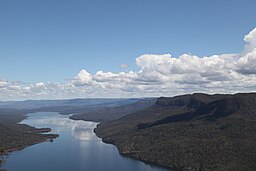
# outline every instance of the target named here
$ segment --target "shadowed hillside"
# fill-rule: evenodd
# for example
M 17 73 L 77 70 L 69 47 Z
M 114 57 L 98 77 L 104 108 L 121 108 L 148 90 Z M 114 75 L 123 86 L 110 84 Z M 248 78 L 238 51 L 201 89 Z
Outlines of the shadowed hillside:
M 42 133 L 51 131 L 51 129 L 49 128 L 39 128 L 41 129 L 36 128 L 23 124 L 19 124 L 17 123 L 26 118 L 24 114 L 28 112 L 26 111 L 18 111 L 14 110 L 0 109 L 0 149 L 2 149 L 8 151 L 16 150 L 24 148 L 30 145 L 31 145 L 45 141 L 51 140 L 59 136 L 55 134 L 40 134 Z
M 59 135 L 49 134 L 40 134 L 51 130 L 48 128 L 37 129 L 24 124 L 19 124 L 19 122 L 26 118 L 25 114 L 30 113 L 43 111 L 44 112 L 48 111 L 51 112 L 59 112 L 62 114 L 78 113 L 87 112 L 93 112 L 97 111 L 99 113 L 96 115 L 90 115 L 91 119 L 95 121 L 114 119 L 119 116 L 120 117 L 127 113 L 135 111 L 149 106 L 155 102 L 150 102 L 150 100 L 143 102 L 143 101 L 135 98 L 129 99 L 117 99 L 98 98 L 94 99 L 78 99 L 56 100 L 38 100 L 16 101 L 12 101 L 0 102 L 0 149 L 8 150 L 24 148 L 25 147 L 33 144 L 42 142 L 51 139 L 55 138 Z M 114 111 L 118 111 L 121 113 L 116 113 L 113 115 L 111 115 Z M 106 111 L 109 111 L 109 115 L 105 115 Z M 126 106 L 123 109 L 122 106 Z M 135 103 L 137 105 L 132 105 Z M 104 113 L 104 117 L 102 117 Z
M 178 96 L 171 98 L 160 97 L 153 106 L 129 115 L 111 122 L 99 124 L 95 131 L 106 142 L 114 144 L 117 146 L 120 153 L 130 157 L 157 164 L 178 170 L 252 170 L 256 168 L 256 93 L 249 93 L 247 94 L 223 95 L 216 95 L 198 94 Z
M 149 107 L 155 103 L 156 99 L 157 98 L 147 98 L 145 99 L 141 99 L 138 101 L 134 103 L 124 105 L 113 107 L 108 107 L 108 106 L 101 108 L 94 108 L 94 110 L 87 110 L 87 112 L 85 113 L 72 115 L 70 118 L 76 120 L 81 120 L 97 122 L 104 122 L 114 120 L 122 117 L 128 114 L 130 114 L 146 108 Z

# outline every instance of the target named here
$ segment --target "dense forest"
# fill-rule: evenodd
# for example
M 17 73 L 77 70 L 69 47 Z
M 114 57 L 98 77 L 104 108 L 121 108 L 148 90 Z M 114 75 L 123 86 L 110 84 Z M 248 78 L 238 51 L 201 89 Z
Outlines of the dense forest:
M 104 142 L 115 144 L 121 154 L 127 156 L 147 162 L 161 165 L 176 170 L 189 170 L 193 171 L 200 170 L 254 170 L 256 167 L 256 93 L 249 93 L 247 94 L 223 95 L 213 95 L 201 94 L 185 95 L 168 98 L 162 97 L 157 100 L 155 104 L 150 107 L 113 121 L 101 123 L 95 130 L 98 136 L 102 137 Z
M 49 128 L 35 128 L 24 124 L 20 124 L 18 123 L 22 120 L 26 118 L 25 114 L 29 111 L 21 110 L 5 110 L 1 109 L 0 112 L 0 148 L 2 151 L 9 152 L 15 150 L 21 149 L 31 145 L 45 141 L 51 140 L 59 136 L 55 134 L 40 134 L 42 133 L 51 131 L 51 129 Z

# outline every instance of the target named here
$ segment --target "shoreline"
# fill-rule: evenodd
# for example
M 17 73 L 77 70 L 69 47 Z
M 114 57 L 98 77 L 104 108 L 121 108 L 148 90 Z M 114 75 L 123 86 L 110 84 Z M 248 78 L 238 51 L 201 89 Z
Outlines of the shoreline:
M 54 139 L 59 137 L 59 135 L 57 134 L 43 134 L 51 131 L 51 128 L 36 128 L 26 124 L 20 124 L 21 121 L 15 124 L 21 125 L 24 125 L 29 126 L 32 130 L 27 131 L 27 133 L 39 135 L 50 135 L 53 137 L 43 139 L 38 141 L 35 141 L 26 145 L 19 147 L 12 148 L 8 149 L 5 150 L 7 154 L 8 155 L 12 154 L 11 153 L 23 150 L 31 146 L 42 143 L 47 142 L 52 142 L 53 140 Z M 103 143 L 108 144 L 114 145 L 117 149 L 118 153 L 123 157 L 126 157 L 131 159 L 134 160 L 142 162 L 148 165 L 149 165 L 166 169 L 173 171 L 179 170 L 178 168 L 165 166 L 160 164 L 159 163 L 141 159 L 142 158 L 137 158 L 131 155 L 128 154 L 130 153 L 125 154 L 120 152 L 119 147 L 113 142 L 106 141 L 106 140 L 102 138 L 97 134 L 95 130 L 98 127 L 96 126 L 93 130 L 94 134 L 101 139 Z M 27 114 L 24 114 L 24 119 L 27 119 Z M 76 119 L 73 119 L 69 117 L 69 119 L 74 120 Z M 90 122 L 94 122 L 95 121 L 88 121 Z M 96 122 L 95 123 L 99 124 L 100 123 Z M 6 161 L 8 162 L 8 158 Z M 81 120 L 84 121 L 86 120 Z
M 98 135 L 95 130 L 97 127 L 97 125 L 94 129 L 94 132 L 97 137 L 101 138 L 103 143 L 108 144 L 114 145 L 117 149 L 118 153 L 123 157 L 125 157 L 138 161 L 145 163 L 145 164 L 158 167 L 170 170 L 171 171 L 179 171 L 181 170 L 175 167 L 171 167 L 162 165 L 156 162 L 146 160 L 139 158 L 134 157 L 130 155 L 127 153 L 128 154 L 122 153 L 120 151 L 118 145 L 117 145 L 113 142 L 107 141 L 103 138 Z
M 26 135 L 25 139 L 23 139 L 22 141 L 26 140 L 25 141 L 25 142 L 26 143 L 22 142 L 23 145 L 19 145 L 19 142 L 17 142 L 17 146 L 15 145 L 11 145 L 8 147 L 7 142 L 2 145 L 1 147 L 5 152 L 8 156 L 9 155 L 14 152 L 20 151 L 31 146 L 42 143 L 47 142 L 51 142 L 55 139 L 59 137 L 59 135 L 57 134 L 48 134 L 46 133 L 50 133 L 52 129 L 50 128 L 38 128 L 31 126 L 30 125 L 21 123 L 23 120 L 28 119 L 28 115 L 26 115 L 30 113 L 24 113 L 26 114 L 21 114 L 22 118 L 21 118 L 14 123 L 11 124 L 11 126 L 15 125 L 13 126 L 15 127 L 9 127 L 11 128 L 11 132 L 9 133 L 17 133 L 17 135 L 22 136 L 24 138 L 23 136 Z M 13 135 L 11 137 L 7 132 L 6 136 L 10 136 L 10 138 L 14 138 Z M 5 125 L 5 127 L 9 128 L 8 125 Z M 8 161 L 8 160 L 9 159 L 5 160 Z M 15 140 L 11 141 L 12 142 Z
M 59 137 L 59 135 L 55 134 L 58 135 L 54 138 L 49 138 L 42 141 L 37 141 L 33 143 L 29 144 L 25 146 L 12 148 L 8 149 L 5 149 L 5 152 L 9 154 L 13 153 L 14 152 L 23 150 L 31 146 L 42 143 L 47 142 L 52 142 L 53 140 L 54 139 Z
M 156 162 L 148 161 L 149 160 L 144 160 L 140 158 L 136 158 L 128 154 L 121 153 L 118 146 L 113 142 L 107 141 L 103 138 L 98 135 L 96 131 L 95 131 L 98 126 L 100 123 L 101 122 L 97 122 L 89 120 L 78 119 L 74 119 L 71 117 L 68 118 L 75 121 L 79 120 L 87 122 L 92 122 L 97 123 L 96 127 L 93 130 L 94 134 L 98 137 L 101 138 L 101 141 L 106 144 L 110 144 L 116 147 L 119 154 L 120 155 L 123 157 L 126 157 L 131 159 L 134 160 L 142 162 L 145 164 L 153 166 L 162 168 L 167 169 L 171 171 L 179 171 L 181 170 L 175 167 L 171 167 L 162 165 Z
M 157 167 L 170 170 L 171 171 L 175 171 L 178 169 L 172 168 L 158 164 L 158 163 L 145 160 L 138 158 L 136 158 L 128 154 L 126 154 L 120 153 L 118 146 L 116 144 L 106 141 L 98 135 L 95 131 L 96 128 L 97 128 L 97 124 L 96 126 L 93 130 L 94 134 L 98 137 L 101 138 L 101 141 L 106 144 L 110 144 L 116 147 L 119 155 L 122 157 L 128 158 L 134 160 L 141 162 L 142 162 L 147 165 L 149 165 L 152 167 Z M 31 146 L 42 143 L 47 142 L 52 142 L 53 140 L 54 139 L 59 137 L 59 135 L 57 134 L 48 134 L 54 136 L 54 137 L 43 139 L 45 140 L 39 141 L 35 141 L 31 143 L 24 146 L 7 149 L 5 151 L 7 155 L 7 156 L 12 154 L 11 153 L 17 152 L 25 149 Z M 43 134 L 51 131 L 51 128 L 36 128 L 26 124 L 20 124 L 21 121 L 16 124 L 22 125 L 26 125 L 30 127 L 35 130 L 26 131 L 28 132 L 27 133 L 43 135 L 47 135 L 47 134 Z M 82 120 L 82 121 L 89 122 L 95 122 L 93 123 L 99 124 L 99 122 L 89 121 Z M 23 120 L 27 119 L 28 117 L 25 113 L 24 117 L 25 116 Z M 73 119 L 69 117 L 68 119 L 76 121 L 76 120 Z M 6 161 L 7 163 L 8 161 L 8 157 Z

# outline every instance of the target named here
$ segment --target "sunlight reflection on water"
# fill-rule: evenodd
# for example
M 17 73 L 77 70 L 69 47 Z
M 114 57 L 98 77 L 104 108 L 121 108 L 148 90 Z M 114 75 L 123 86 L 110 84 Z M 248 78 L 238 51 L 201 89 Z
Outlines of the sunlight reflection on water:
M 49 133 L 56 133 L 61 135 L 52 142 L 46 142 L 34 145 L 17 152 L 11 153 L 8 158 L 7 162 L 5 166 L 8 171 L 55 171 L 59 170 L 68 171 L 111 171 L 115 170 L 126 171 L 167 171 L 166 169 L 148 165 L 142 162 L 121 156 L 118 152 L 116 147 L 112 145 L 103 143 L 101 139 L 94 134 L 93 129 L 96 127 L 97 123 L 91 122 L 70 120 L 68 115 L 61 115 L 55 112 L 39 112 L 37 113 L 29 114 L 27 119 L 23 120 L 21 123 L 33 126 L 37 128 L 50 128 L 53 130 Z

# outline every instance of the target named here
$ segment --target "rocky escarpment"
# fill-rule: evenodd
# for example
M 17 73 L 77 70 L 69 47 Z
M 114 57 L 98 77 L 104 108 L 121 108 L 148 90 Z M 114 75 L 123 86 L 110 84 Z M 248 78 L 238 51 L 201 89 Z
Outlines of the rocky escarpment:
M 121 154 L 144 161 L 154 163 L 177 170 L 253 170 L 256 166 L 256 93 L 248 93 L 246 94 L 224 95 L 216 95 L 198 94 L 178 96 L 171 98 L 159 98 L 154 105 L 148 108 L 126 116 L 117 120 L 100 124 L 95 130 L 98 136 L 102 137 L 105 142 L 115 144 Z

